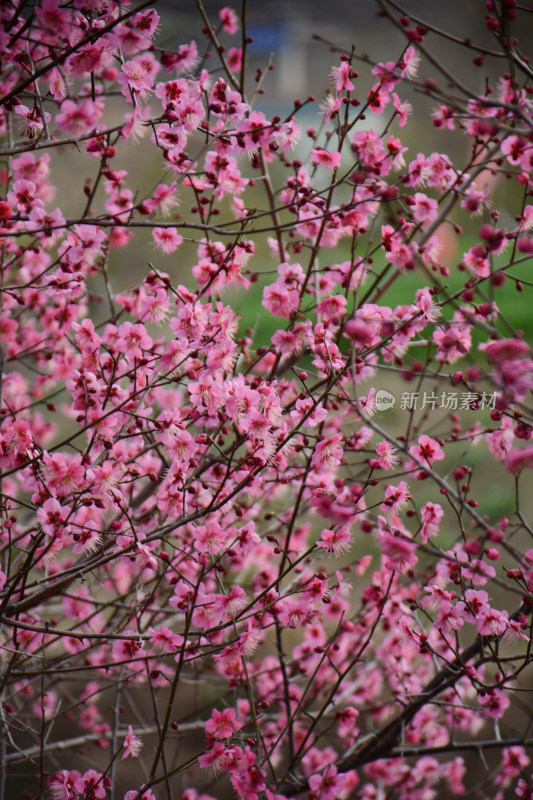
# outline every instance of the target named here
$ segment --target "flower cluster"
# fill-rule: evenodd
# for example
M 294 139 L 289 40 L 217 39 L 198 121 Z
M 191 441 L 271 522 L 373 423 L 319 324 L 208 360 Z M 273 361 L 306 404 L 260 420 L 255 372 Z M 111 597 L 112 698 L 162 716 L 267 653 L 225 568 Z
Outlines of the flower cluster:
M 440 796 L 481 796 L 470 750 L 489 771 L 484 798 L 532 797 L 530 720 L 524 696 L 526 667 L 532 663 L 533 552 L 527 480 L 533 467 L 533 354 L 514 300 L 530 290 L 533 214 L 532 69 L 508 29 L 521 9 L 513 1 L 489 0 L 485 22 L 496 40 L 498 75 L 483 82 L 484 94 L 450 83 L 450 72 L 432 57 L 443 86 L 418 74 L 426 52 L 427 26 L 383 1 L 407 39 L 394 60 L 355 67 L 356 53 L 341 55 L 332 68 L 319 131 L 305 126 L 304 108 L 316 100 L 297 101 L 289 114 L 269 116 L 257 106 L 264 70 L 249 76 L 252 42 L 243 19 L 226 6 L 211 21 L 203 8 L 199 37 L 168 51 L 158 47 L 159 11 L 112 0 L 41 1 L 1 5 L 0 169 L 0 644 L 3 668 L 1 780 L 14 798 L 20 771 L 56 800 L 150 800 L 170 796 L 193 800 L 223 797 L 275 800 L 305 795 L 311 800 L 431 800 Z M 400 137 L 417 112 L 406 98 L 413 83 L 434 99 L 433 125 L 469 142 L 464 162 L 439 151 L 410 153 Z M 382 413 L 380 390 L 434 398 L 428 407 L 406 402 Z M 58 191 L 67 150 L 77 162 L 68 194 Z M 459 388 L 469 401 L 458 409 L 439 401 Z M 479 58 L 493 53 L 463 41 Z M 76 173 L 92 173 L 83 186 L 74 185 Z

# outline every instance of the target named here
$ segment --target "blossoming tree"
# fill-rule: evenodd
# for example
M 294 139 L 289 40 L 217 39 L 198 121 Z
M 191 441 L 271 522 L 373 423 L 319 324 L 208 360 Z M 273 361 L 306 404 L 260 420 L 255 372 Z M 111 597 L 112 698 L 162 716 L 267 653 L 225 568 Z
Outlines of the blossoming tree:
M 357 53 L 335 48 L 319 129 L 307 128 L 301 100 L 287 116 L 267 117 L 259 105 L 266 69 L 250 74 L 246 18 L 225 7 L 211 19 L 199 0 L 199 37 L 170 51 L 157 46 L 158 4 L 93 0 L 10 2 L 1 4 L 1 344 L 0 511 L 1 797 L 52 797 L 56 800 L 184 798 L 427 800 L 441 796 L 533 798 L 531 708 L 533 550 L 530 499 L 533 361 L 525 332 L 516 328 L 514 300 L 531 291 L 533 138 L 532 69 L 517 37 L 528 11 L 511 0 L 491 0 L 485 6 L 491 47 L 454 36 L 406 13 L 393 0 L 379 0 L 380 14 L 403 31 L 404 45 L 387 64 L 363 58 L 368 77 L 356 73 Z M 405 97 L 414 88 L 431 98 L 435 131 L 454 131 L 468 157 L 407 151 L 400 137 L 419 113 Z M 491 65 L 482 95 L 432 55 L 436 36 L 470 54 L 476 69 Z M 235 308 L 237 289 L 247 294 L 271 327 L 267 336 L 244 326 Z M 119 295 L 112 288 L 121 248 L 145 277 Z M 152 159 L 156 185 L 143 185 L 138 170 L 119 159 L 134 140 L 138 162 Z M 64 152 L 77 154 L 69 193 L 54 192 Z M 136 264 L 143 235 L 154 242 L 153 263 Z M 490 187 L 498 179 L 508 189 L 505 207 Z M 461 247 L 456 259 L 444 250 L 448 232 Z M 503 512 L 491 500 L 500 484 L 507 495 Z M 73 193 L 83 191 L 83 208 L 74 214 Z M 89 183 L 76 187 L 75 177 L 93 169 Z M 442 78 L 425 79 L 428 61 Z

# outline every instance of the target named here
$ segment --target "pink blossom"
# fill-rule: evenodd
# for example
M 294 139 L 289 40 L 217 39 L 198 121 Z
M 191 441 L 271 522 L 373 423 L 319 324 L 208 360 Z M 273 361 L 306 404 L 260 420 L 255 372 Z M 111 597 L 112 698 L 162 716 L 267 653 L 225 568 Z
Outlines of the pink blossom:
M 414 202 L 411 207 L 415 221 L 423 223 L 435 220 L 438 214 L 438 205 L 437 201 L 418 191 L 414 196 Z
M 486 352 L 491 363 L 495 364 L 499 364 L 505 361 L 513 361 L 525 355 L 529 354 L 530 349 L 528 344 L 524 340 L 512 338 L 510 339 L 502 339 L 481 344 L 479 348 Z
M 234 748 L 227 748 L 221 741 L 213 741 L 207 752 L 198 758 L 198 763 L 201 768 L 209 768 L 215 776 L 222 771 L 227 769 L 232 763 L 234 759 Z
M 123 743 L 124 752 L 122 755 L 122 760 L 130 756 L 135 759 L 138 756 L 143 745 L 142 741 L 137 737 L 133 735 L 133 730 L 131 724 L 128 728 L 128 732 Z
M 366 131 L 359 131 L 354 134 L 353 139 L 353 144 L 358 151 L 362 162 L 365 166 L 379 170 L 380 165 L 384 162 L 387 154 L 376 131 L 372 130 Z
M 371 459 L 371 464 L 372 468 L 377 468 L 386 470 L 390 470 L 399 464 L 399 456 L 397 455 L 398 449 L 392 445 L 386 440 L 377 443 L 375 449 L 378 455 L 378 459 Z
M 469 187 L 465 193 L 465 199 L 461 201 L 461 206 L 467 210 L 473 215 L 481 214 L 491 203 L 488 199 L 490 192 L 489 186 L 487 186 L 483 189 L 479 190 Z
M 311 154 L 311 161 L 316 166 L 321 165 L 330 170 L 335 170 L 340 166 L 341 160 L 341 153 L 336 151 L 328 151 L 324 149 L 312 149 Z
M 412 446 L 409 450 L 409 452 L 424 464 L 428 464 L 431 465 L 434 461 L 443 460 L 445 456 L 444 452 L 438 442 L 424 434 L 418 438 L 418 445 Z
M 42 0 L 40 6 L 36 8 L 36 15 L 42 27 L 46 30 L 53 32 L 56 36 L 60 37 L 68 35 L 72 22 L 72 15 L 70 9 L 61 8 L 58 0 Z
M 262 305 L 270 311 L 276 316 L 289 318 L 292 312 L 296 310 L 299 306 L 300 301 L 298 292 L 293 289 L 289 289 L 277 282 L 264 288 Z
M 346 311 L 347 302 L 345 297 L 341 295 L 333 295 L 322 300 L 317 307 L 317 313 L 323 316 L 325 322 L 329 322 L 335 325 L 342 319 Z
M 68 770 L 64 769 L 57 773 L 50 778 L 49 783 L 50 789 L 52 794 L 53 800 L 75 800 L 76 794 L 75 784 L 81 777 L 81 773 L 77 770 Z
M 348 791 L 356 787 L 358 780 L 356 775 L 353 771 L 346 773 L 338 773 L 337 768 L 333 765 L 328 765 L 320 775 L 312 774 L 309 778 L 309 786 L 314 797 L 319 797 L 323 800 L 334 800 L 345 797 L 345 790 Z
M 124 322 L 118 329 L 117 347 L 131 360 L 135 358 L 141 358 L 144 351 L 149 349 L 152 344 L 152 339 L 147 333 L 145 327 L 142 323 L 138 323 Z
M 218 739 L 229 739 L 237 729 L 236 720 L 236 714 L 234 708 L 227 708 L 222 711 L 215 709 L 212 710 L 210 719 L 205 722 L 205 732 L 210 735 Z
M 242 67 L 242 61 L 243 57 L 242 48 L 238 47 L 228 49 L 226 58 L 227 60 L 228 66 L 232 72 L 240 72 Z
M 508 625 L 508 612 L 505 610 L 501 611 L 488 607 L 482 609 L 477 619 L 476 624 L 477 630 L 480 635 L 487 636 L 500 636 L 504 634 Z
M 487 691 L 481 691 L 478 695 L 478 702 L 483 707 L 486 714 L 492 718 L 499 719 L 503 716 L 505 711 L 510 705 L 510 699 L 505 691 L 498 689 L 490 689 Z
M 433 339 L 438 347 L 436 357 L 440 362 L 449 364 L 453 363 L 466 354 L 471 348 L 472 344 L 472 340 L 470 332 L 466 326 L 452 325 L 442 330 L 435 330 L 433 333 Z
M 406 49 L 403 55 L 402 61 L 400 64 L 402 77 L 411 79 L 416 77 L 420 62 L 420 57 L 413 46 L 409 45 Z
M 344 326 L 343 333 L 361 347 L 362 346 L 366 346 L 374 343 L 376 339 L 376 331 L 374 327 L 361 319 L 349 319 Z
M 341 97 L 337 95 L 328 94 L 321 103 L 320 106 L 321 111 L 324 115 L 324 120 L 326 123 L 330 121 L 332 117 L 336 116 L 341 106 Z
M 126 121 L 122 128 L 121 134 L 125 140 L 130 139 L 136 143 L 144 136 L 148 128 L 148 121 L 150 114 L 150 108 L 137 105 L 132 112 L 128 113 L 124 117 Z
M 424 505 L 421 510 L 422 526 L 420 532 L 423 544 L 427 542 L 428 538 L 437 535 L 439 526 L 443 516 L 444 512 L 441 506 L 428 501 Z
M 44 119 L 41 113 L 40 107 L 36 106 L 31 110 L 26 106 L 21 104 L 15 107 L 15 113 L 19 115 L 23 121 L 23 125 L 26 135 L 32 139 L 40 133 L 43 129 L 45 124 L 49 123 L 51 119 L 51 115 L 47 112 L 44 112 Z
M 380 529 L 378 535 L 378 540 L 386 569 L 400 573 L 404 573 L 413 567 L 417 563 L 418 559 L 416 555 L 416 544 L 410 540 L 407 534 L 390 526 L 381 516 L 378 519 Z
M 345 91 L 350 91 L 354 89 L 354 85 L 349 78 L 357 76 L 352 71 L 351 64 L 347 61 L 342 61 L 339 67 L 333 67 L 330 74 L 331 79 L 335 86 L 335 90 L 338 92 Z
M 159 249 L 166 254 L 172 254 L 183 242 L 183 238 L 177 231 L 175 227 L 164 228 L 156 227 L 152 230 L 152 234 L 154 241 Z
M 490 277 L 490 261 L 486 258 L 487 254 L 486 249 L 478 245 L 474 245 L 468 252 L 464 254 L 463 259 L 464 263 L 472 270 L 477 277 L 482 278 Z
M 316 543 L 317 546 L 338 557 L 342 551 L 350 549 L 351 545 L 351 534 L 348 526 L 343 526 L 338 530 L 334 532 L 334 531 L 326 529 L 322 531 L 320 539 Z
M 458 630 L 464 625 L 464 620 L 459 606 L 454 606 L 448 601 L 443 601 L 439 606 L 437 615 L 436 626 L 444 633 Z
M 62 507 L 58 501 L 54 498 L 50 498 L 44 502 L 42 507 L 37 510 L 37 518 L 41 524 L 43 531 L 47 534 L 52 536 L 62 532 L 64 528 L 64 524 L 69 515 L 69 511 L 68 507 Z
M 128 790 L 124 796 L 124 800 L 156 800 L 156 797 L 150 789 L 144 790 L 140 796 L 138 790 Z
M 311 462 L 313 467 L 320 472 L 326 470 L 335 470 L 343 456 L 343 451 L 340 443 L 342 440 L 342 434 L 338 433 L 328 439 L 318 442 L 314 451 Z
M 512 420 L 507 417 L 503 417 L 499 430 L 491 431 L 484 436 L 491 453 L 502 461 L 506 462 L 513 443 L 515 438 Z
M 395 85 L 400 79 L 396 72 L 396 64 L 392 61 L 384 63 L 378 63 L 371 71 L 373 75 L 379 79 L 381 88 L 387 92 L 393 89 Z
M 161 626 L 156 629 L 150 627 L 147 629 L 151 637 L 150 642 L 155 652 L 174 653 L 183 645 L 183 638 L 180 634 L 174 633 L 166 626 Z
M 222 22 L 223 29 L 229 34 L 232 35 L 236 34 L 238 30 L 239 22 L 237 15 L 233 9 L 226 6 L 219 11 L 219 17 Z
M 511 450 L 508 455 L 507 464 L 507 469 L 514 474 L 518 474 L 525 468 L 533 468 L 533 445 L 519 450 Z
M 23 213 L 29 213 L 35 205 L 43 205 L 37 196 L 37 185 L 32 181 L 24 179 L 18 179 L 13 182 L 12 191 L 7 193 L 7 201 L 12 208 L 16 208 Z
M 94 129 L 101 116 L 101 110 L 98 104 L 89 99 L 86 99 L 77 104 L 71 100 L 66 99 L 61 105 L 60 113 L 56 115 L 55 121 L 58 128 L 75 136 L 81 136 Z
M 454 120 L 457 116 L 456 111 L 452 106 L 441 105 L 432 112 L 433 123 L 435 127 L 441 129 L 446 128 L 450 130 L 455 130 L 455 125 Z
M 403 509 L 411 498 L 408 486 L 405 481 L 400 481 L 399 486 L 388 485 L 385 492 L 383 501 L 380 506 L 380 510 L 385 511 L 389 510 L 395 513 Z
M 407 124 L 407 120 L 408 116 L 413 110 L 412 106 L 409 102 L 405 101 L 402 102 L 396 93 L 392 93 L 394 107 L 398 115 L 399 121 L 399 127 L 403 127 Z
M 79 778 L 75 781 L 74 786 L 75 790 L 84 796 L 98 798 L 105 798 L 106 794 L 106 790 L 104 784 L 102 774 L 93 769 L 89 769 Z

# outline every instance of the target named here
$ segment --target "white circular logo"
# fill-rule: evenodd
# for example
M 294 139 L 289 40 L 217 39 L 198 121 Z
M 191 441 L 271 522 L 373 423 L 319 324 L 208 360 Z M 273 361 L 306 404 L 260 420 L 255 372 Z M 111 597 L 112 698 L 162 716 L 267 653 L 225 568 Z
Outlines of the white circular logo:
M 376 392 L 375 399 L 375 404 L 378 411 L 385 411 L 394 407 L 396 400 L 393 394 L 385 390 L 380 389 Z

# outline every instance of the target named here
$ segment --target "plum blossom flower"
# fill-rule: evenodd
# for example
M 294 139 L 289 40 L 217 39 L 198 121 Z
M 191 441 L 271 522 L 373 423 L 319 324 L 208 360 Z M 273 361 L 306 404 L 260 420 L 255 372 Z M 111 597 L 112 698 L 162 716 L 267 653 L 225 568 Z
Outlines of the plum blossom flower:
M 407 118 L 409 114 L 413 111 L 413 107 L 409 102 L 405 101 L 402 102 L 396 93 L 392 93 L 393 105 L 398 115 L 398 120 L 399 127 L 404 127 L 407 123 Z
M 475 216 L 481 214 L 490 204 L 489 198 L 490 188 L 488 185 L 481 190 L 470 187 L 465 193 L 465 197 L 461 202 L 461 207 L 466 209 L 470 214 Z
M 69 9 L 61 8 L 59 0 L 42 0 L 41 4 L 35 8 L 35 13 L 42 27 L 46 30 L 53 33 L 58 37 L 68 36 L 72 23 L 72 13 Z
M 398 455 L 397 456 L 398 449 L 386 440 L 377 443 L 375 449 L 379 457 L 376 459 L 370 459 L 370 466 L 375 469 L 376 468 L 387 470 L 387 471 L 392 469 L 399 464 L 400 459 Z
M 385 160 L 387 154 L 380 138 L 376 131 L 371 129 L 366 131 L 359 131 L 354 134 L 353 139 L 353 145 L 358 150 L 361 161 L 364 166 L 378 169 L 380 164 Z
M 416 545 L 410 538 L 408 532 L 389 524 L 382 516 L 378 517 L 379 532 L 377 537 L 384 560 L 384 565 L 386 569 L 400 573 L 404 573 L 414 566 L 418 560 L 416 553 Z
M 324 116 L 324 120 L 326 123 L 329 122 L 332 117 L 336 116 L 341 106 L 342 98 L 338 95 L 328 94 L 320 104 L 320 109 Z
M 533 444 L 520 450 L 511 450 L 508 456 L 507 463 L 507 469 L 514 474 L 518 474 L 525 468 L 533 468 Z
M 227 708 L 222 711 L 215 709 L 212 710 L 210 719 L 205 722 L 205 732 L 210 735 L 218 739 L 227 739 L 232 736 L 236 729 L 236 711 L 232 708 Z
M 219 17 L 222 23 L 223 28 L 228 34 L 232 35 L 236 34 L 238 30 L 239 24 L 238 16 L 232 8 L 226 6 L 219 11 Z
M 76 782 L 81 778 L 81 773 L 77 770 L 67 770 L 65 769 L 54 775 L 50 780 L 49 785 L 53 800 L 75 800 L 77 793 L 75 786 Z
M 152 339 L 147 333 L 144 324 L 140 323 L 133 323 L 126 321 L 118 328 L 117 346 L 129 360 L 142 358 L 143 352 L 152 346 Z
M 350 91 L 355 88 L 350 79 L 352 77 L 356 77 L 356 73 L 352 73 L 352 69 L 350 63 L 347 61 L 341 61 L 340 67 L 333 67 L 330 74 L 330 77 L 335 86 L 335 90 L 338 92 L 344 91 Z
M 20 104 L 14 108 L 15 113 L 21 117 L 22 125 L 25 132 L 30 139 L 34 138 L 42 132 L 44 125 L 49 123 L 51 119 L 51 115 L 47 112 L 44 112 L 44 119 L 40 109 L 37 105 L 31 110 L 23 104 Z
M 485 439 L 491 453 L 504 462 L 508 461 L 508 455 L 511 450 L 515 435 L 513 429 L 513 421 L 507 416 L 502 418 L 500 428 L 485 435 Z
M 416 221 L 422 223 L 426 223 L 435 220 L 438 214 L 438 204 L 436 200 L 427 196 L 424 193 L 418 192 L 414 195 L 412 207 L 413 215 Z
M 407 504 L 411 497 L 408 486 L 405 481 L 401 481 L 398 485 L 399 486 L 389 485 L 386 488 L 383 501 L 380 506 L 380 510 L 385 511 L 392 511 L 395 513 L 404 508 Z
M 136 98 L 139 102 L 143 102 L 151 91 L 153 83 L 153 78 L 146 66 L 142 62 L 135 60 L 126 61 L 122 66 L 122 71 L 118 76 L 117 81 L 122 87 L 121 92 L 127 101 L 132 103 L 132 96 Z
M 43 532 L 51 536 L 56 534 L 64 529 L 65 520 L 68 518 L 70 512 L 67 506 L 62 507 L 56 498 L 49 498 L 43 503 L 42 507 L 37 510 L 37 518 L 41 525 Z
M 435 625 L 444 633 L 460 629 L 464 623 L 464 619 L 462 615 L 461 610 L 458 605 L 454 606 L 448 601 L 443 601 L 439 606 Z
M 330 170 L 335 170 L 341 165 L 341 153 L 337 151 L 329 151 L 321 148 L 319 149 L 312 149 L 311 154 L 311 160 L 314 166 L 318 166 L 320 165 L 325 167 Z
M 225 770 L 233 763 L 234 759 L 235 748 L 228 748 L 220 741 L 214 741 L 204 754 L 198 758 L 198 763 L 201 768 L 209 768 L 213 775 L 217 775 L 224 770 Z
M 320 472 L 334 469 L 338 466 L 343 455 L 343 451 L 340 443 L 342 440 L 342 434 L 339 433 L 325 440 L 318 442 L 314 451 L 311 462 L 314 469 Z
M 131 724 L 128 727 L 128 732 L 123 743 L 124 752 L 122 755 L 122 760 L 130 756 L 134 758 L 138 756 L 143 745 L 142 740 L 133 734 L 133 730 Z
M 527 342 L 523 340 L 515 338 L 500 339 L 486 343 L 482 343 L 479 347 L 480 350 L 484 350 L 487 354 L 489 359 L 492 364 L 500 364 L 506 361 L 514 361 L 529 353 L 529 346 Z
M 150 635 L 150 642 L 154 651 L 155 652 L 174 653 L 183 645 L 184 639 L 180 634 L 175 634 L 166 626 L 160 626 L 157 630 L 151 627 L 147 628 Z
M 441 104 L 432 112 L 433 124 L 436 128 L 454 130 L 455 126 L 455 122 L 454 121 L 457 115 L 456 110 L 452 107 Z
M 487 606 L 482 609 L 476 623 L 476 627 L 479 634 L 483 636 L 502 636 L 505 632 L 508 626 L 509 621 L 508 616 L 508 612 L 505 610 L 500 611 Z
M 155 227 L 152 232 L 152 236 L 157 247 L 165 254 L 172 254 L 183 242 L 183 238 L 177 231 L 175 227 L 162 228 L 160 227 Z
M 56 115 L 55 121 L 58 128 L 71 134 L 75 137 L 81 136 L 95 128 L 101 116 L 102 112 L 97 103 L 89 99 L 85 99 L 77 104 L 73 101 L 67 99 L 61 104 L 60 113 Z
M 351 533 L 348 526 L 344 525 L 339 530 L 335 531 L 324 529 L 321 534 L 321 538 L 316 543 L 317 546 L 338 557 L 342 551 L 350 549 L 351 545 Z
M 451 325 L 443 329 L 434 330 L 432 337 L 438 348 L 436 355 L 437 360 L 443 363 L 451 364 L 466 354 L 471 349 L 472 341 L 470 330 L 464 325 Z
M 338 773 L 337 768 L 333 765 L 328 765 L 321 774 L 312 774 L 309 778 L 309 786 L 313 797 L 320 798 L 320 800 L 336 800 L 345 796 L 344 791 L 349 787 L 354 788 L 357 783 L 357 779 L 354 772 L 346 773 Z
M 478 702 L 484 709 L 486 714 L 491 717 L 497 719 L 501 718 L 506 710 L 510 705 L 511 701 L 508 695 L 504 690 L 493 688 L 485 692 L 480 692 L 478 695 Z
M 97 799 L 105 798 L 106 792 L 102 774 L 93 769 L 89 769 L 79 778 L 75 781 L 74 786 L 75 790 L 83 796 Z
M 233 72 L 240 72 L 242 65 L 243 52 L 241 47 L 228 48 L 226 59 L 229 69 Z
M 425 545 L 429 537 L 436 536 L 438 532 L 439 525 L 444 514 L 444 512 L 441 506 L 428 501 L 424 505 L 421 510 L 422 526 L 420 530 L 422 541 Z
M 406 78 L 411 79 L 416 77 L 420 62 L 420 57 L 413 46 L 411 44 L 406 50 L 400 63 L 402 78 Z
M 126 140 L 131 138 L 132 142 L 137 143 L 144 136 L 148 129 L 148 122 L 150 115 L 150 107 L 137 105 L 132 111 L 125 114 L 125 123 L 122 128 L 121 133 L 122 137 Z
M 479 245 L 474 245 L 463 257 L 463 261 L 472 271 L 478 278 L 485 278 L 490 276 L 490 263 L 487 257 L 487 250 Z
M 386 92 L 390 91 L 400 79 L 399 75 L 396 72 L 396 64 L 392 61 L 384 63 L 378 63 L 371 71 L 373 75 L 379 79 L 381 88 Z
M 409 450 L 409 452 L 424 464 L 430 464 L 435 461 L 442 460 L 446 457 L 440 445 L 437 441 L 424 434 L 419 437 L 417 445 L 412 446 Z
M 274 315 L 287 318 L 299 307 L 300 302 L 299 293 L 294 289 L 290 289 L 276 281 L 274 284 L 265 287 L 263 291 L 263 296 L 262 305 Z

